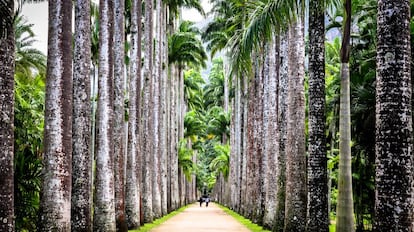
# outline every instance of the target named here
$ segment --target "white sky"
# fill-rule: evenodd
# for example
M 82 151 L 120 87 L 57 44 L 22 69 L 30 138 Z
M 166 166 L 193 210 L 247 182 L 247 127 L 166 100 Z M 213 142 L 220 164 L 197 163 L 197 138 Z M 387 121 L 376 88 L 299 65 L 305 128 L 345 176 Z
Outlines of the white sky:
M 27 18 L 28 22 L 34 24 L 32 28 L 36 36 L 37 42 L 33 44 L 41 51 L 45 54 L 47 54 L 47 49 L 48 19 L 48 5 L 47 1 L 39 3 L 31 4 L 25 4 L 22 9 L 22 14 Z M 198 22 L 204 19 L 196 10 L 192 10 L 184 9 L 183 12 L 183 16 L 182 16 L 184 20 L 190 20 L 194 22 Z M 211 8 L 209 0 L 201 0 L 202 4 L 204 8 L 205 12 L 208 12 Z

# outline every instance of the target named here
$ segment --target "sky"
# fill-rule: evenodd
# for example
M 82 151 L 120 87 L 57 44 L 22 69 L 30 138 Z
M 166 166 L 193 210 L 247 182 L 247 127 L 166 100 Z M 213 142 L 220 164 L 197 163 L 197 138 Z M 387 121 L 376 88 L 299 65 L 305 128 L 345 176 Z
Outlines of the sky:
M 45 2 L 30 4 L 25 4 L 22 9 L 22 14 L 27 18 L 28 22 L 33 24 L 33 30 L 36 36 L 37 42 L 33 45 L 45 54 L 47 54 L 47 50 L 48 18 L 48 5 L 47 1 Z M 183 20 L 190 20 L 197 23 L 203 20 L 203 16 L 200 15 L 196 10 L 192 10 L 184 9 L 183 12 Z M 203 8 L 207 13 L 211 8 L 209 0 L 201 0 Z

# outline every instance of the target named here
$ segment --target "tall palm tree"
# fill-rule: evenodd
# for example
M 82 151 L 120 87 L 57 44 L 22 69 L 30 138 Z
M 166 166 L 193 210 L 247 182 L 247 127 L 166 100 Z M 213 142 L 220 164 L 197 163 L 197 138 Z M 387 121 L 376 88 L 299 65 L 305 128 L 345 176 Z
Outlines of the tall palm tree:
M 138 165 L 140 160 L 139 157 L 139 140 L 138 136 L 139 134 L 140 116 L 139 112 L 140 102 L 139 94 L 141 87 L 141 33 L 141 21 L 142 7 L 141 0 L 133 0 L 131 6 L 131 39 L 130 62 L 129 98 L 128 133 L 127 164 L 127 171 L 126 176 L 127 180 L 125 189 L 126 193 L 126 210 L 127 224 L 129 229 L 134 229 L 139 227 L 140 223 L 140 189 L 141 183 L 138 177 L 141 175 L 137 172 L 141 171 Z
M 72 167 L 73 171 L 72 180 L 72 211 L 71 215 L 72 227 L 72 231 L 90 231 L 92 228 L 92 169 L 91 136 L 90 138 L 91 126 L 91 119 L 90 115 L 91 105 L 90 99 L 91 95 L 90 81 L 91 59 L 91 37 L 90 14 L 90 0 L 84 1 L 77 1 L 75 7 L 75 36 L 74 51 L 73 98 L 73 135 L 72 140 L 73 148 Z
M 153 50 L 154 46 L 153 41 L 153 1 L 145 1 L 145 19 L 144 38 L 145 44 L 144 48 L 145 52 L 144 58 L 143 89 L 143 98 L 142 113 L 143 117 L 142 124 L 142 155 L 143 153 L 142 164 L 142 182 L 143 186 L 142 191 L 142 202 L 143 206 L 144 222 L 153 222 L 152 193 L 152 169 L 154 168 L 153 163 L 153 146 L 154 141 L 152 139 L 154 135 L 152 122 L 153 114 L 152 98 L 153 78 Z
M 0 1 L 0 6 L 2 10 L 1 15 L 2 14 L 0 38 L 0 84 L 1 82 L 0 94 L 4 97 L 3 104 L 1 104 L 0 109 L 3 115 L 0 120 L 0 137 L 1 151 L 0 155 L 2 158 L 0 162 L 0 174 L 2 177 L 0 181 L 0 206 L 2 209 L 0 212 L 0 218 L 3 218 L 0 222 L 0 231 L 15 231 L 14 210 L 14 174 L 13 170 L 14 154 L 14 123 L 13 125 L 14 117 L 14 53 L 15 47 L 13 27 L 14 11 L 14 0 L 9 0 L 7 1 Z
M 412 153 L 413 145 L 411 103 L 411 88 L 410 63 L 411 59 L 410 52 L 410 1 L 405 0 L 397 1 L 380 0 L 378 4 L 377 26 L 377 81 L 376 88 L 377 92 L 376 99 L 376 165 L 375 218 L 374 231 L 413 231 L 413 219 L 412 215 L 413 203 L 413 157 Z
M 94 229 L 101 231 L 116 231 L 115 216 L 114 170 L 113 147 L 113 96 L 112 49 L 112 38 L 113 7 L 111 1 L 101 0 L 99 4 L 99 64 L 98 73 L 99 77 L 98 90 L 98 103 L 97 126 L 98 130 L 96 152 L 96 171 L 95 186 L 94 209 Z
M 328 231 L 329 220 L 328 213 L 327 166 L 327 160 L 325 136 L 325 44 L 325 28 L 324 23 L 325 19 L 324 10 L 324 0 L 316 0 L 309 2 L 309 48 L 310 46 L 309 59 L 309 143 L 308 174 L 308 208 L 309 214 L 307 220 L 307 231 Z
M 124 186 L 125 180 L 124 181 L 125 170 L 124 166 L 125 160 L 125 141 L 126 137 L 125 122 L 125 110 L 124 106 L 125 99 L 124 95 L 125 91 L 125 48 L 125 0 L 116 0 L 114 3 L 114 79 L 114 116 L 113 133 L 114 157 L 115 187 L 115 201 L 116 219 L 117 231 L 127 231 L 125 211 L 125 190 Z
M 39 230 L 44 231 L 69 231 L 71 227 L 70 221 L 71 199 L 71 178 L 72 172 L 71 168 L 72 156 L 72 65 L 72 1 L 49 1 L 48 63 L 47 68 L 45 118 L 44 143 L 44 161 L 42 190 L 40 204 L 40 225 Z
M 339 147 L 340 153 L 338 183 L 337 217 L 336 225 L 336 229 L 338 232 L 355 231 L 353 209 L 352 177 L 351 160 L 351 141 L 350 118 L 350 72 L 349 67 L 350 47 L 351 25 L 351 0 L 343 0 L 344 8 L 344 17 L 342 43 L 340 56 L 341 64 L 341 82 L 340 105 L 340 115 L 339 130 L 340 138 Z

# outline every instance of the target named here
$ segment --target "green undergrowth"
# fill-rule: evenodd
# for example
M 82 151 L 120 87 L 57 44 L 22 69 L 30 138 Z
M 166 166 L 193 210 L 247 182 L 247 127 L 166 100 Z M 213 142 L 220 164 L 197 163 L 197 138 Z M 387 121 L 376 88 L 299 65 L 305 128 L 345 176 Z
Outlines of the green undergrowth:
M 226 213 L 234 218 L 246 227 L 253 232 L 269 232 L 271 231 L 267 230 L 260 226 L 256 224 L 255 224 L 250 220 L 242 216 L 226 207 L 218 204 L 215 204 L 218 206 L 226 212 Z
M 163 223 L 172 217 L 182 212 L 191 205 L 186 205 L 188 206 L 184 206 L 160 218 L 155 220 L 151 223 L 147 223 L 141 226 L 139 229 L 135 230 L 129 230 L 129 232 L 147 232 Z

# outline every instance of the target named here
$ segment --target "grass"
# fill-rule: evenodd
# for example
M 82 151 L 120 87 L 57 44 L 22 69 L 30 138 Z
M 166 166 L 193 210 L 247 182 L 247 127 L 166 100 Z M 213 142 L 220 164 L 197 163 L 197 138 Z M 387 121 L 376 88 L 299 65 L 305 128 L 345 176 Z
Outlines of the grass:
M 151 223 L 147 223 L 141 226 L 139 229 L 135 230 L 129 230 L 129 232 L 147 232 L 163 223 L 172 217 L 180 213 L 190 206 L 191 205 L 187 205 L 182 207 L 177 210 L 170 213 L 160 218 L 155 220 Z
M 253 232 L 271 232 L 268 230 L 266 230 L 262 227 L 256 224 L 255 224 L 250 220 L 242 216 L 226 207 L 218 204 L 215 205 L 217 205 L 222 209 L 229 215 L 245 226 L 250 230 Z

